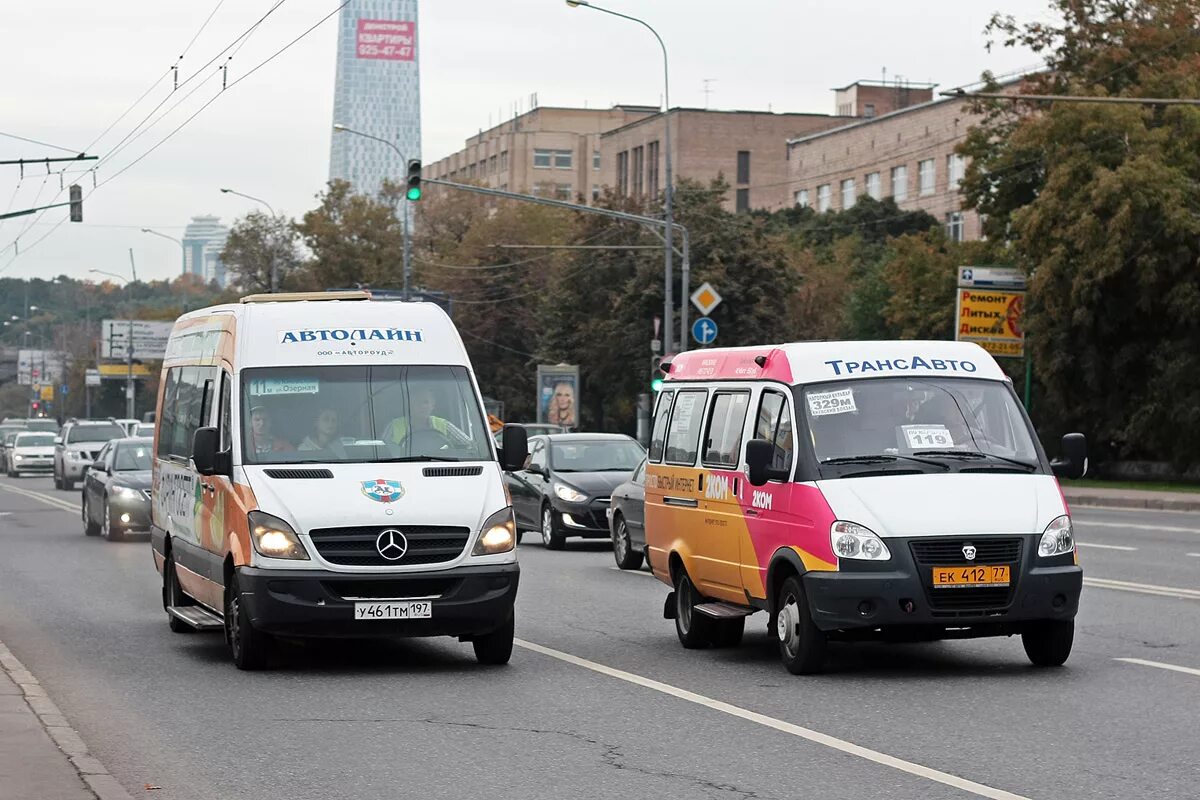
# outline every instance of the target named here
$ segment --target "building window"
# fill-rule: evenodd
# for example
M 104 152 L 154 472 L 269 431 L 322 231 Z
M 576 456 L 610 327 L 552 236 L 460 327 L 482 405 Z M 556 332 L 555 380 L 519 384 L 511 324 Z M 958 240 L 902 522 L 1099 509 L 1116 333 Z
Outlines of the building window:
M 750 207 L 749 198 L 749 188 L 741 188 L 736 190 L 735 209 L 737 213 L 741 213 L 748 212 Z
M 557 191 L 555 183 L 548 181 L 539 181 L 533 185 L 532 193 L 536 196 L 543 197 L 554 197 Z
M 500 171 L 507 171 L 508 167 L 508 152 L 509 151 L 505 150 L 500 153 Z
M 659 180 L 659 141 L 652 141 L 647 146 L 647 191 L 650 196 L 657 197 L 660 189 Z
M 818 186 L 817 191 L 817 210 L 820 212 L 825 212 L 831 209 L 831 184 L 823 184 Z
M 964 217 L 962 212 L 951 212 L 946 215 L 946 234 L 949 241 L 960 242 L 964 240 Z
M 468 168 L 468 179 L 475 179 L 476 175 L 476 163 L 471 163 Z
M 551 168 L 552 165 L 553 151 L 544 149 L 534 149 L 534 168 Z
M 628 190 L 629 186 L 628 179 L 628 151 L 622 151 L 617 154 L 617 177 L 616 179 L 618 196 L 628 196 Z
M 957 154 L 951 154 L 946 157 L 947 168 L 948 190 L 957 190 L 961 181 L 963 180 L 965 172 L 965 157 Z
M 750 151 L 737 151 L 737 183 L 742 184 L 750 183 Z
M 593 150 L 592 161 L 593 170 L 598 172 L 601 168 L 601 155 L 600 150 Z
M 572 185 L 569 183 L 557 183 L 555 186 L 555 198 L 562 200 L 571 200 L 572 196 Z
M 869 118 L 874 118 L 876 115 L 876 108 L 874 104 L 869 103 L 864 105 L 864 117 Z
M 592 184 L 591 195 L 593 201 L 597 201 L 600 199 L 601 191 L 599 184 Z
M 882 195 L 881 176 L 879 172 L 874 172 L 866 175 L 865 180 L 866 193 L 874 200 L 882 200 Z
M 478 163 L 478 173 L 480 177 L 482 177 L 488 174 L 487 168 L 488 164 L 486 157 L 485 159 L 481 159 Z
M 918 167 L 919 193 L 921 196 L 932 195 L 935 191 L 935 183 L 936 179 L 935 170 L 935 163 L 933 159 L 919 161 Z
M 489 174 L 496 174 L 498 165 L 498 158 L 495 154 L 489 158 Z
M 554 150 L 554 167 L 560 169 L 571 169 L 573 165 L 573 152 L 570 150 Z
M 806 188 L 795 192 L 795 203 L 797 207 L 804 208 L 808 208 L 810 204 L 809 192 Z
M 632 149 L 632 164 L 631 168 L 632 186 L 632 193 L 634 197 L 641 197 L 644 189 L 644 148 L 640 146 Z
M 892 191 L 892 197 L 897 202 L 902 202 L 906 200 L 908 188 L 907 166 L 898 166 L 891 169 Z
M 846 179 L 841 181 L 841 209 L 846 210 L 853 208 L 856 202 L 855 179 Z

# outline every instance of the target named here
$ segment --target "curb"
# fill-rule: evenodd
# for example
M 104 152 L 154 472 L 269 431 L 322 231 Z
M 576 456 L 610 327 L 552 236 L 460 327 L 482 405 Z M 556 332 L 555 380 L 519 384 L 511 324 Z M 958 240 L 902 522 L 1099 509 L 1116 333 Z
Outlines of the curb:
M 1145 498 L 1135 497 L 1117 497 L 1093 495 L 1074 495 L 1069 492 L 1063 492 L 1070 507 L 1079 506 L 1129 510 L 1145 509 L 1166 511 L 1189 512 L 1200 512 L 1200 499 L 1195 500 L 1152 497 Z
M 0 640 L 0 667 L 21 690 L 26 703 L 37 717 L 47 733 L 72 764 L 87 788 L 100 800 L 134 800 L 131 796 L 95 757 L 91 756 L 85 744 L 75 729 L 71 727 L 63 714 L 48 696 L 38 681 Z

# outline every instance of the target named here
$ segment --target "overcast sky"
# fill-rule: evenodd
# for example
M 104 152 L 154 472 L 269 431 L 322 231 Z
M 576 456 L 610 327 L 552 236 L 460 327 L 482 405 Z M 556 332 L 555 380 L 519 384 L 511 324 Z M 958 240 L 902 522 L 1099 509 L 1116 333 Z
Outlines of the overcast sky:
M 140 279 L 173 277 L 181 271 L 178 246 L 139 231 L 146 226 L 178 238 L 193 214 L 217 214 L 227 225 L 254 204 L 219 192 L 223 185 L 263 198 L 279 212 L 300 217 L 327 181 L 335 60 L 336 16 L 242 82 L 222 93 L 213 65 L 173 93 L 169 70 L 218 0 L 41 0 L 4 3 L 0 45 L 0 131 L 103 157 L 162 100 L 167 101 L 151 120 L 179 103 L 159 124 L 99 164 L 98 181 L 111 180 L 87 198 L 82 224 L 64 223 L 35 245 L 66 213 L 66 209 L 0 222 L 0 277 L 85 277 L 89 267 L 127 273 L 132 247 Z M 610 0 L 608 7 L 644 18 L 661 33 L 671 57 L 672 105 L 704 107 L 706 79 L 710 79 L 709 107 L 832 113 L 832 87 L 887 76 L 939 83 L 943 89 L 973 82 L 985 68 L 1001 74 L 1034 67 L 1038 59 L 1026 50 L 985 50 L 984 25 L 998 7 L 1022 20 L 1048 19 L 1049 0 L 685 0 Z M 463 140 L 536 92 L 539 104 L 605 107 L 617 102 L 657 104 L 661 97 L 661 56 L 650 34 L 629 22 L 554 0 L 435 0 L 421 5 L 418 25 L 424 161 L 431 162 L 461 148 Z M 229 62 L 228 81 L 233 82 L 340 5 L 334 0 L 286 0 Z M 276 0 L 225 0 L 180 63 L 180 81 L 200 68 L 267 11 Z M 22 182 L 16 167 L 0 167 L 0 209 L 15 210 L 66 200 L 57 178 L 29 168 Z M 65 155 L 61 151 L 0 136 L 0 159 Z M 128 171 L 113 175 L 149 150 L 213 97 L 212 104 Z M 103 137 L 102 132 L 152 85 L 151 94 Z M 22 253 L 15 258 L 12 243 L 18 237 Z

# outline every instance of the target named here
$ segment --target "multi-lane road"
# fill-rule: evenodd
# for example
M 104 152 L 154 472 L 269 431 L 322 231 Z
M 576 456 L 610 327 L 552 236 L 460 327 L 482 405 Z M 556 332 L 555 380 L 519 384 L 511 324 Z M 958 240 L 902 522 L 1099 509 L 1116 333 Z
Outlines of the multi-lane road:
M 35 675 L 93 752 L 134 796 L 166 800 L 352 798 L 847 798 L 1182 798 L 1200 795 L 1200 515 L 1076 509 L 1077 535 L 1086 576 L 1074 654 L 1061 670 L 1032 669 L 1016 638 L 898 646 L 835 645 L 828 674 L 795 678 L 781 668 L 761 614 L 749 620 L 745 643 L 735 650 L 683 651 L 661 609 L 667 588 L 646 574 L 618 572 L 608 551 L 595 543 L 551 553 L 532 543 L 522 545 L 516 652 L 507 668 L 481 668 L 466 645 L 449 640 L 284 646 L 272 672 L 244 673 L 232 667 L 220 636 L 170 634 L 159 600 L 159 583 L 146 541 L 111 543 L 82 535 L 77 494 L 54 491 L 48 479 L 0 479 L 0 638 Z

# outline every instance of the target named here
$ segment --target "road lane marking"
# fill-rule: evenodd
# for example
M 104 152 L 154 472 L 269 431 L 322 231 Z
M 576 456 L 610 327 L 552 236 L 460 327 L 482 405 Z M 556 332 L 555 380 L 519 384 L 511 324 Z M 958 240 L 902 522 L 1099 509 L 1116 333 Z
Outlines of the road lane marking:
M 625 570 L 613 565 L 610 569 L 624 574 L 639 575 L 647 577 L 655 577 L 652 573 L 639 569 L 635 570 Z
M 1028 800 L 1027 798 L 880 752 L 820 732 L 771 717 L 680 688 L 521 639 L 515 639 L 514 643 L 522 648 L 623 681 L 647 688 L 723 713 L 795 736 L 825 747 L 909 774 L 994 800 Z
M 52 506 L 59 509 L 74 513 L 78 512 L 79 508 L 65 500 L 33 491 L 22 489 L 9 485 L 0 483 L 0 488 Z
M 1139 530 L 1148 530 L 1200 534 L 1200 528 L 1179 527 L 1107 522 L 1101 522 L 1077 519 L 1073 517 L 1072 519 L 1073 523 L 1086 526 L 1121 528 Z
M 1191 599 L 1200 600 L 1200 590 L 1137 583 L 1108 579 L 1088 577 L 1083 577 L 1084 586 L 1134 592 L 1183 599 Z
M 1200 557 L 1200 553 L 1187 553 L 1186 555 L 1190 557 Z
M 1200 669 L 1179 666 L 1160 662 L 1152 661 L 1136 658 L 1115 658 L 1114 660 L 1127 663 L 1140 665 L 1178 672 L 1194 676 L 1200 677 Z
M 1128 546 L 1110 545 L 1094 543 L 1076 542 L 1076 546 L 1123 551 L 1135 551 L 1139 548 Z

